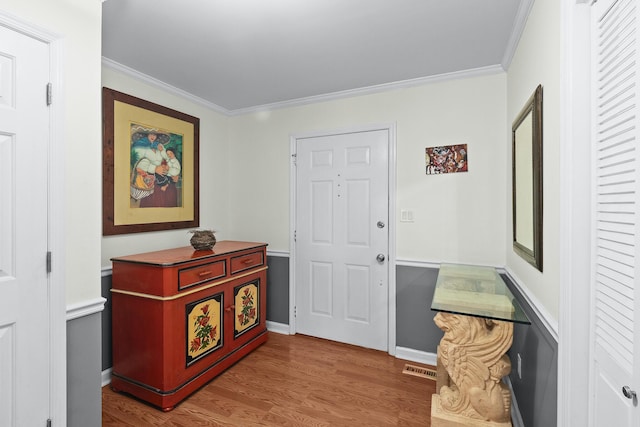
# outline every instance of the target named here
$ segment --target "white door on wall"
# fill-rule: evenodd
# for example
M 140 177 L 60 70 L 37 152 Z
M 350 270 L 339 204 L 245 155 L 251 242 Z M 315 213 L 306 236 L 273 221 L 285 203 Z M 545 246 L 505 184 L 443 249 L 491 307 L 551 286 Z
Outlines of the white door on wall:
M 46 98 L 46 90 L 49 77 L 49 45 L 33 38 L 0 25 L 0 426 L 45 426 L 51 410 L 50 382 L 50 326 L 47 263 L 48 237 L 48 175 L 49 115 Z
M 640 112 L 639 106 L 640 60 L 639 27 L 640 13 L 638 0 L 599 0 L 592 7 L 592 33 L 594 141 L 594 213 L 594 244 L 592 336 L 593 350 L 591 369 L 591 422 L 593 426 L 611 426 L 628 427 L 640 425 L 640 410 L 636 393 L 640 393 L 640 276 Z
M 380 350 L 388 351 L 388 264 L 389 240 L 388 236 L 389 198 L 388 170 L 390 129 L 381 129 L 296 139 L 296 237 L 295 278 L 296 332 Z

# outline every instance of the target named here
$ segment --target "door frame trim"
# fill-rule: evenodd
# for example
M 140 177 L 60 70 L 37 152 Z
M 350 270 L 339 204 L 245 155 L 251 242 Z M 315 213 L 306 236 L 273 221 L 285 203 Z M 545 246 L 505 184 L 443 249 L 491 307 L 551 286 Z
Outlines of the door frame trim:
M 296 334 L 295 304 L 296 300 L 296 285 L 295 281 L 296 251 L 295 237 L 296 223 L 296 190 L 297 186 L 296 161 L 297 152 L 296 148 L 298 140 L 301 139 L 371 131 L 384 130 L 388 132 L 388 225 L 388 250 L 388 317 L 387 322 L 388 326 L 387 353 L 395 356 L 396 351 L 396 221 L 396 123 L 383 123 L 355 126 L 333 130 L 298 133 L 290 135 L 290 215 L 289 222 L 290 226 L 289 239 L 290 254 L 289 263 L 289 334 Z
M 61 59 L 64 47 L 64 38 L 60 35 L 44 29 L 34 24 L 0 10 L 0 25 L 45 43 L 49 45 L 49 60 L 50 70 L 49 79 L 53 86 L 55 102 L 49 106 L 49 115 L 48 186 L 48 250 L 53 254 L 51 270 L 48 277 L 50 311 L 49 315 L 50 329 L 49 341 L 50 351 L 49 364 L 51 368 L 48 381 L 49 393 L 49 416 L 56 425 L 66 425 L 67 414 L 66 325 L 65 258 L 65 208 L 64 176 L 65 164 L 63 131 L 64 125 L 63 107 L 65 103 L 63 85 L 63 72 Z M 43 103 L 45 91 L 43 87 Z
M 591 402 L 592 373 L 590 367 L 593 357 L 590 339 L 592 332 L 591 318 L 592 314 L 591 303 L 593 284 L 591 278 L 593 259 L 591 254 L 593 221 L 590 214 L 592 208 L 591 145 L 590 95 L 591 91 L 590 74 L 590 12 L 591 2 L 577 0 L 573 2 L 563 2 L 561 9 L 561 45 L 562 57 L 560 81 L 561 111 L 561 168 L 565 173 L 560 174 L 560 281 L 558 335 L 558 366 L 557 425 L 593 426 L 592 410 L 584 411 L 585 402 Z M 588 330 L 585 334 L 585 324 Z

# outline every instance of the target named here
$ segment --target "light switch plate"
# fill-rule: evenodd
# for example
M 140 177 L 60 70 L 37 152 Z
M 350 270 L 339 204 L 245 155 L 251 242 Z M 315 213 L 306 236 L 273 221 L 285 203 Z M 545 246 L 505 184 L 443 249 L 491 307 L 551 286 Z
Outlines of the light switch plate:
M 401 222 L 414 222 L 414 212 L 410 210 L 401 210 L 400 221 Z

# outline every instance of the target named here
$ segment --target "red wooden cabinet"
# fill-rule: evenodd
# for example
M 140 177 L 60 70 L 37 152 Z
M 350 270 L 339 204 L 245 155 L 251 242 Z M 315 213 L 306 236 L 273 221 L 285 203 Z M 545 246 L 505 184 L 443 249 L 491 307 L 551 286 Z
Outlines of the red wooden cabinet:
M 266 321 L 266 243 L 220 241 L 209 251 L 195 251 L 190 247 L 186 247 L 113 258 L 112 291 L 112 314 L 113 364 L 111 386 L 114 390 L 126 392 L 167 411 L 267 340 Z

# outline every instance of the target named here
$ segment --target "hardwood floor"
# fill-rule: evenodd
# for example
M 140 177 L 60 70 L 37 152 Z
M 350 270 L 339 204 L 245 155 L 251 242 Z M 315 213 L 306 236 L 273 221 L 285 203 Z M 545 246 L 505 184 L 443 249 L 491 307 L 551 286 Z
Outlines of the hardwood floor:
M 382 352 L 300 335 L 291 336 L 270 333 L 269 341 L 185 400 L 172 411 L 163 412 L 124 394 L 115 393 L 106 385 L 102 392 L 102 408 L 103 426 L 319 426 L 429 426 L 431 394 L 435 393 L 435 381 L 401 373 L 406 362 Z

